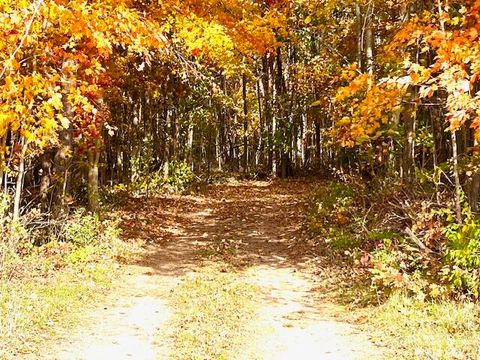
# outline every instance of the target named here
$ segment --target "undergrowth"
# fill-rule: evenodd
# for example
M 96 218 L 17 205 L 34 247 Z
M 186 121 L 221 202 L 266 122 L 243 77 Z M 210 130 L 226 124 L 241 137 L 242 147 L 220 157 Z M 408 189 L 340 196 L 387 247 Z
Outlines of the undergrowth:
M 458 225 L 453 209 L 453 205 L 446 200 L 441 203 L 432 202 L 430 194 L 409 191 L 399 185 L 391 184 L 382 184 L 378 187 L 370 188 L 360 182 L 343 183 L 332 180 L 320 188 L 315 196 L 314 206 L 308 217 L 308 227 L 310 232 L 319 242 L 327 245 L 331 252 L 343 258 L 345 262 L 355 266 L 359 272 L 370 278 L 372 287 L 378 296 L 387 297 L 397 290 L 405 291 L 420 299 L 445 299 L 474 300 L 480 297 L 480 218 L 472 213 L 465 204 L 463 211 L 463 222 Z
M 310 233 L 317 242 L 323 253 L 341 263 L 348 276 L 341 276 L 342 281 L 331 280 L 342 288 L 336 292 L 344 301 L 353 304 L 366 306 L 368 323 L 377 333 L 377 339 L 388 344 L 393 351 L 392 358 L 413 359 L 478 359 L 480 352 L 480 306 L 476 303 L 479 298 L 480 286 L 480 219 L 465 205 L 462 212 L 463 222 L 458 224 L 450 194 L 444 193 L 437 200 L 428 189 L 414 186 L 407 187 L 386 181 L 365 183 L 357 178 L 346 180 L 334 180 L 323 184 L 318 190 L 307 222 Z
M 471 302 L 446 301 L 438 302 L 420 301 L 409 296 L 396 293 L 377 309 L 370 321 L 371 327 L 374 331 L 375 340 L 384 344 L 391 350 L 389 354 L 389 359 L 427 359 L 446 360 L 459 359 L 477 360 L 480 355 L 480 306 Z
M 117 202 L 120 194 L 127 194 L 137 196 L 151 196 L 168 193 L 188 193 L 195 185 L 197 178 L 190 165 L 184 161 L 174 161 L 168 164 L 167 170 L 163 169 L 152 171 L 148 168 L 142 169 L 138 176 L 132 176 L 130 183 L 121 183 L 107 189 L 103 192 L 104 202 L 108 203 Z
M 77 212 L 63 222 L 63 226 L 48 236 L 46 232 L 36 232 L 30 229 L 25 222 L 28 216 L 14 222 L 7 213 L 6 197 L 3 202 L 3 211 L 0 217 L 0 231 L 2 235 L 0 242 L 0 359 L 13 359 L 25 354 L 39 354 L 43 341 L 53 338 L 63 329 L 70 327 L 78 320 L 84 306 L 99 295 L 110 283 L 117 267 L 116 258 L 129 256 L 129 248 L 119 240 L 118 224 L 114 221 L 104 220 L 83 211 Z

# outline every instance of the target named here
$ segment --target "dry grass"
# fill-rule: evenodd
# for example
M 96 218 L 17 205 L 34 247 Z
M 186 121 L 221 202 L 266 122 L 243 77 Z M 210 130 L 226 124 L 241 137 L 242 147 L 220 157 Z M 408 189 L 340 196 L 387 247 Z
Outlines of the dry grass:
M 377 340 L 384 343 L 391 351 L 391 359 L 420 359 L 425 360 L 429 359 L 448 360 L 456 359 L 467 360 L 475 360 L 480 359 L 480 305 L 472 303 L 467 303 L 448 301 L 436 303 L 416 300 L 399 294 L 390 297 L 388 301 L 377 309 L 373 309 L 376 315 L 370 319 L 370 324 L 375 331 Z
M 5 240 L 0 243 L 0 359 L 12 359 L 24 354 L 34 355 L 39 352 L 44 341 L 52 338 L 65 329 L 77 324 L 85 304 L 91 303 L 96 297 L 103 295 L 105 288 L 109 286 L 115 273 L 117 256 L 126 257 L 129 253 L 129 248 L 114 236 L 118 233 L 112 231 L 94 239 L 92 244 L 85 244 L 53 241 L 38 248 L 28 244 L 34 241 L 26 231 L 20 240 L 14 242 Z M 89 228 L 81 226 L 75 229 L 75 236 L 84 235 Z
M 244 344 L 248 330 L 248 325 L 255 315 L 254 301 L 258 289 L 242 281 L 234 272 L 222 272 L 216 267 L 209 267 L 203 269 L 199 272 L 187 277 L 173 292 L 171 301 L 176 313 L 172 322 L 172 330 L 175 352 L 174 357 L 178 359 L 225 359 L 238 358 L 235 354 Z

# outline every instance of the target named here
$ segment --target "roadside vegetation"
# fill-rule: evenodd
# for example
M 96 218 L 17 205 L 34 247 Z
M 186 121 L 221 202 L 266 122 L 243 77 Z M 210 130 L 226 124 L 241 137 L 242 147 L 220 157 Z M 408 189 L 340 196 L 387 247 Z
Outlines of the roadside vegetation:
M 341 301 L 346 303 L 359 318 L 366 319 L 369 328 L 375 332 L 376 341 L 385 344 L 391 351 L 392 358 L 416 359 L 477 359 L 480 352 L 480 307 L 477 302 L 479 296 L 480 220 L 471 212 L 466 204 L 463 208 L 464 223 L 460 224 L 456 222 L 453 203 L 449 203 L 449 195 L 446 191 L 437 202 L 428 186 L 405 186 L 384 180 L 380 182 L 365 182 L 360 177 L 340 176 L 323 183 L 317 191 L 307 223 L 311 236 L 316 240 L 318 248 L 327 256 L 339 259 L 341 271 L 333 276 L 338 276 L 342 285 L 333 291 Z
M 127 197 L 151 196 L 169 193 L 184 193 L 190 191 L 199 182 L 189 167 L 183 163 L 171 163 L 169 175 L 158 172 L 146 175 L 129 184 L 103 189 L 101 206 L 96 213 L 87 210 L 79 201 L 70 213 L 60 213 L 55 220 L 41 205 L 28 207 L 20 218 L 13 217 L 13 198 L 0 192 L 0 359 L 13 359 L 24 354 L 41 356 L 41 346 L 44 341 L 53 339 L 70 327 L 76 327 L 83 313 L 89 309 L 85 305 L 97 300 L 115 288 L 115 278 L 122 263 L 132 261 L 141 251 L 140 246 L 131 239 L 122 239 L 121 218 L 117 216 L 116 207 Z
M 2 236 L 0 247 L 0 359 L 12 359 L 24 354 L 41 354 L 41 348 L 44 341 L 54 338 L 60 331 L 77 324 L 83 312 L 88 309 L 85 305 L 102 296 L 104 290 L 110 286 L 119 266 L 117 261 L 130 257 L 130 247 L 119 240 L 119 231 L 117 222 L 79 210 L 63 222 L 47 227 L 42 227 L 43 219 L 38 213 L 32 212 L 17 222 L 6 216 L 0 219 L 0 232 Z M 4 198 L 1 203 L 5 208 L 8 204 L 8 199 Z

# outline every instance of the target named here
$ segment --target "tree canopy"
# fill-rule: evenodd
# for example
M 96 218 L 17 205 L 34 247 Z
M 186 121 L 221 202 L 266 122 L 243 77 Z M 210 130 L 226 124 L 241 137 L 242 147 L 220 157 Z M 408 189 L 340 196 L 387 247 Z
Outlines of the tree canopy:
M 299 0 L 119 1 L 5 0 L 0 2 L 0 66 L 0 146 L 1 180 L 6 192 L 15 192 L 17 216 L 22 205 L 35 198 L 56 214 L 65 210 L 72 201 L 82 201 L 83 187 L 92 209 L 98 206 L 99 186 L 131 183 L 158 173 L 165 177 L 179 163 L 186 163 L 194 172 L 211 174 L 215 169 L 288 176 L 308 168 L 322 167 L 354 171 L 369 177 L 392 175 L 405 182 L 413 181 L 419 172 L 430 173 L 437 187 L 445 183 L 443 176 L 454 180 L 459 210 L 460 194 L 466 192 L 471 206 L 476 210 L 480 183 L 477 156 L 480 135 L 478 82 L 480 74 L 478 1 L 451 1 Z

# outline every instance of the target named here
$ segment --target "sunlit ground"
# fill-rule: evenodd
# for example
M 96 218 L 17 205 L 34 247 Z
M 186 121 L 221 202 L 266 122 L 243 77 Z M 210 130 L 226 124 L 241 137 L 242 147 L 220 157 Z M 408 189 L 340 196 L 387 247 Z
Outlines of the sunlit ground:
M 108 308 L 96 310 L 82 329 L 55 353 L 59 359 L 269 359 L 381 359 L 378 349 L 354 326 L 333 318 L 331 309 L 315 294 L 316 280 L 306 269 L 308 253 L 298 246 L 309 185 L 301 182 L 286 182 L 275 184 L 268 182 L 244 182 L 214 187 L 205 195 L 151 199 L 127 205 L 124 215 L 125 236 L 146 240 L 146 253 L 136 266 L 127 268 L 124 290 L 112 297 Z

